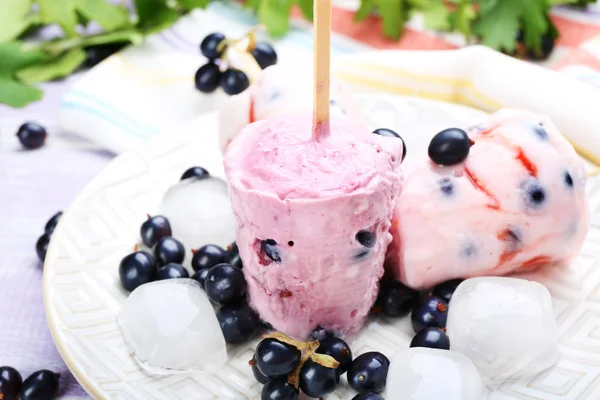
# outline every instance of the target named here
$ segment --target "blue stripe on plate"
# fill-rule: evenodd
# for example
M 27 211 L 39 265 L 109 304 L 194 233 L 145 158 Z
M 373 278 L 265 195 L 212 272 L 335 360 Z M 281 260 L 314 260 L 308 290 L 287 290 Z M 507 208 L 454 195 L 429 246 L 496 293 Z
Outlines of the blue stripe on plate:
M 96 108 L 88 107 L 80 103 L 74 103 L 67 101 L 63 100 L 60 105 L 61 108 L 68 109 L 73 109 L 85 113 L 91 114 L 100 118 L 107 122 L 120 128 L 127 133 L 142 139 L 147 139 L 151 134 L 147 133 L 142 133 L 135 131 L 130 128 L 123 125 L 118 121 L 100 112 Z
M 83 108 L 96 110 L 96 116 L 105 116 L 107 120 L 116 121 L 121 127 L 129 126 L 126 130 L 131 132 L 138 136 L 142 135 L 142 136 L 146 137 L 159 132 L 156 128 L 143 124 L 127 115 L 104 101 L 85 92 L 77 91 L 72 91 L 65 95 L 61 107 L 68 102 L 72 105 L 68 108 L 76 108 L 73 106 L 81 105 Z

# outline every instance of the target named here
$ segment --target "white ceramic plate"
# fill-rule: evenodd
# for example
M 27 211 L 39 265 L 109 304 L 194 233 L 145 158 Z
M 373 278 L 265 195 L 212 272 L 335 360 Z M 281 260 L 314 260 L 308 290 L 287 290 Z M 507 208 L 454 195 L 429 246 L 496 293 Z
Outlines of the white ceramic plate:
M 153 139 L 138 149 L 120 155 L 83 190 L 65 214 L 55 232 L 45 263 L 44 290 L 47 316 L 54 339 L 65 361 L 82 386 L 96 399 L 162 400 L 229 399 L 260 398 L 261 385 L 255 381 L 247 362 L 252 356 L 256 341 L 229 348 L 229 363 L 215 373 L 151 376 L 141 370 L 127 351 L 115 321 L 115 317 L 127 295 L 120 287 L 117 270 L 121 258 L 130 252 L 139 239 L 139 227 L 147 214 L 156 212 L 163 194 L 190 165 L 202 165 L 214 175 L 223 177 L 222 159 L 217 147 L 217 120 L 215 114 L 207 114 Z M 595 223 L 599 216 L 593 215 L 591 232 L 580 256 L 569 268 L 545 270 L 542 276 L 534 277 L 547 285 L 553 294 L 561 338 L 561 360 L 555 368 L 527 382 L 505 384 L 491 393 L 490 399 L 600 399 L 600 270 L 597 266 L 600 246 L 600 234 Z M 364 94 L 358 100 L 372 127 L 389 127 L 401 132 L 407 143 L 409 156 L 428 142 L 428 136 L 450 125 L 465 127 L 482 119 L 485 113 L 456 105 L 408 97 Z M 412 337 L 409 320 L 371 321 L 351 345 L 355 355 L 375 349 L 391 356 L 400 348 L 407 347 Z M 590 202 L 593 212 L 600 199 L 598 182 L 592 180 L 589 184 Z M 328 399 L 351 399 L 355 394 L 343 383 Z

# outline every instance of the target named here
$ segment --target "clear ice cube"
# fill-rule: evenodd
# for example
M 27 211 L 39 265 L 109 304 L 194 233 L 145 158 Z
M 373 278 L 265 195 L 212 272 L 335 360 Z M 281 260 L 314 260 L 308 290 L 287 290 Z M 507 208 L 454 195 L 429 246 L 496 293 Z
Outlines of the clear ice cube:
M 447 333 L 450 339 L 451 349 L 460 352 L 470 358 L 480 372 L 485 382 L 489 384 L 499 383 L 503 381 L 525 379 L 536 375 L 555 364 L 558 357 L 558 333 L 550 295 L 547 289 L 539 283 L 522 279 L 502 277 L 483 277 L 469 279 L 460 284 L 454 293 L 450 302 L 447 323 Z
M 149 283 L 139 287 L 130 294 L 117 317 L 117 322 L 124 337 L 127 347 L 141 366 L 150 373 L 161 374 L 190 371 L 200 371 L 224 364 L 227 359 L 226 344 L 212 305 L 197 281 L 189 279 L 172 279 Z
M 478 370 L 466 356 L 454 351 L 417 347 L 402 350 L 392 358 L 387 378 L 385 400 L 484 400 L 486 396 L 486 389 Z
M 235 240 L 235 221 L 229 197 L 226 183 L 222 179 L 211 177 L 204 179 L 186 179 L 171 187 L 164 196 L 160 206 L 160 214 L 168 218 L 171 225 L 173 236 L 183 243 L 186 249 L 186 258 L 190 259 L 191 249 L 196 249 L 206 244 L 215 244 L 225 247 Z

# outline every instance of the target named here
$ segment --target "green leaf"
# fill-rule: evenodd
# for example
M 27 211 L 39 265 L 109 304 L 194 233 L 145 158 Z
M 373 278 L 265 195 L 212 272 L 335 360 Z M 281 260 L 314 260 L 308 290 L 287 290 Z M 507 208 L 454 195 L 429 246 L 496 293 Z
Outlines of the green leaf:
M 314 10 L 314 1 L 312 0 L 296 0 L 298 5 L 302 12 L 305 18 L 306 18 L 311 21 L 313 20 L 314 16 L 313 14 Z
M 178 4 L 183 8 L 188 11 L 192 10 L 196 8 L 205 8 L 209 4 L 211 0 L 177 0 Z
M 19 70 L 16 75 L 23 83 L 29 84 L 49 81 L 57 78 L 61 78 L 71 74 L 74 71 L 82 64 L 86 57 L 86 52 L 80 48 L 76 48 L 49 62 L 32 66 Z
M 451 15 L 450 19 L 453 30 L 460 32 L 465 35 L 468 40 L 471 35 L 472 31 L 472 25 L 477 15 L 473 5 L 465 2 L 461 2 L 456 8 L 454 12 Z
M 56 23 L 62 28 L 66 36 L 76 36 L 77 34 L 75 28 L 77 24 L 77 17 L 75 11 L 76 6 L 74 0 L 37 0 L 39 5 L 40 14 L 42 19 L 42 22 L 47 24 Z
M 482 39 L 483 44 L 498 50 L 503 50 L 509 53 L 515 50 L 517 33 L 520 25 L 520 19 L 523 13 L 522 3 L 521 0 L 503 0 L 499 2 L 485 14 L 480 14 L 479 18 L 474 25 L 474 30 Z
M 261 0 L 259 6 L 258 15 L 260 22 L 265 25 L 270 35 L 276 37 L 284 35 L 289 29 L 289 18 L 292 4 L 292 0 Z
M 20 42 L 14 41 L 0 44 L 0 64 L 0 75 L 5 76 L 12 76 L 18 70 L 44 61 L 46 57 L 44 52 L 38 49 L 38 50 L 27 51 Z
M 180 16 L 178 12 L 174 9 L 169 7 L 164 0 L 134 0 L 138 18 L 138 22 L 137 26 L 142 33 L 147 34 L 158 32 L 172 25 Z
M 122 27 L 129 24 L 128 11 L 125 7 L 108 3 L 106 0 L 75 0 L 77 11 L 90 20 L 92 20 L 99 24 L 105 31 L 111 31 Z
M 355 15 L 355 21 L 361 21 L 371 14 L 374 8 L 374 0 L 361 0 L 361 4 Z
M 548 6 L 561 5 L 567 4 L 567 5 L 571 4 L 575 4 L 578 3 L 579 0 L 546 0 Z M 597 0 L 584 0 L 583 2 L 589 3 L 593 3 Z
M 134 44 L 142 43 L 143 35 L 136 30 L 132 29 L 127 29 L 125 30 L 100 34 L 91 36 L 60 39 L 42 44 L 41 48 L 48 53 L 56 55 L 73 48 L 112 43 L 117 43 L 130 42 Z
M 17 38 L 29 25 L 31 21 L 26 17 L 31 8 L 31 0 L 4 0 L 0 2 L 0 43 L 6 42 Z
M 244 7 L 247 8 L 254 9 L 252 10 L 257 11 L 260 3 L 260 0 L 248 0 L 244 2 Z
M 415 8 L 421 10 L 429 7 L 431 3 L 436 3 L 441 1 L 437 0 L 404 0 L 407 6 L 411 8 Z
M 486 14 L 496 7 L 497 6 L 499 2 L 503 2 L 505 0 L 475 0 L 476 4 L 477 2 L 479 6 L 479 13 L 482 14 Z
M 447 7 L 443 3 L 442 1 L 434 1 L 423 10 L 424 21 L 426 28 L 430 29 L 441 30 L 447 30 L 450 28 L 450 24 L 449 17 L 450 13 Z
M 20 42 L 14 41 L 0 44 L 0 76 L 0 103 L 4 103 L 14 107 L 22 107 L 32 101 L 39 100 L 43 93 L 38 89 L 29 87 L 14 80 L 15 72 L 20 69 L 43 62 L 45 58 L 44 52 L 40 50 L 26 51 Z
M 385 35 L 395 40 L 399 39 L 403 31 L 404 25 L 406 18 L 403 0 L 376 0 L 376 4 L 379 8 L 383 23 L 383 30 Z
M 524 42 L 526 47 L 534 52 L 539 54 L 541 51 L 541 43 L 542 35 L 546 33 L 548 30 L 547 14 L 548 10 L 544 0 L 530 0 L 523 3 L 523 23 Z
M 27 86 L 15 81 L 10 77 L 0 75 L 0 103 L 3 103 L 13 107 L 22 107 L 34 101 L 42 99 L 43 93 L 41 90 L 34 87 Z
M 67 37 L 72 37 L 77 36 L 76 27 L 82 15 L 86 19 L 92 20 L 96 22 L 106 31 L 114 30 L 129 24 L 128 12 L 126 8 L 122 6 L 109 3 L 105 0 L 37 0 L 39 5 L 42 22 L 49 24 L 58 22 Z

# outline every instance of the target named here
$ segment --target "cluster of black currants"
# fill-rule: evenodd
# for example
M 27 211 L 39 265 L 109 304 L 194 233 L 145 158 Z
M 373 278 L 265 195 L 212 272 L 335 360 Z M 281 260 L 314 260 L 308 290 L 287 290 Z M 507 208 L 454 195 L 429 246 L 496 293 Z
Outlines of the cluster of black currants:
M 210 34 L 204 38 L 200 45 L 200 49 L 203 55 L 208 59 L 207 63 L 199 68 L 195 75 L 195 84 L 197 89 L 204 93 L 212 93 L 220 86 L 227 95 L 235 95 L 240 93 L 247 89 L 250 84 L 250 81 L 246 73 L 228 64 L 226 53 L 228 41 L 224 34 L 216 32 Z M 251 39 L 248 50 L 255 59 L 262 70 L 277 63 L 277 55 L 272 46 L 267 43 L 263 42 L 254 43 Z M 228 66 L 225 70 L 221 72 L 221 66 Z M 250 32 L 249 35 L 254 35 L 254 32 Z
M 395 318 L 404 316 L 411 312 L 411 322 L 415 335 L 411 342 L 410 347 L 424 347 L 450 350 L 450 341 L 445 332 L 449 303 L 453 293 L 462 281 L 461 279 L 455 279 L 440 284 L 421 300 L 418 292 L 397 281 L 382 281 L 379 294 L 376 303 L 375 310 L 381 312 L 386 316 Z
M 53 233 L 63 213 L 62 211 L 59 211 L 47 221 L 44 229 L 44 233 L 39 237 L 36 243 L 36 252 L 38 257 L 40 261 L 44 262 L 49 244 Z
M 189 278 L 189 274 L 182 264 L 185 257 L 185 250 L 183 244 L 172 236 L 172 230 L 168 218 L 158 215 L 147 219 L 140 227 L 140 234 L 143 244 L 152 250 L 152 254 L 147 251 L 139 251 L 136 244 L 134 252 L 124 257 L 120 263 L 119 272 L 120 280 L 123 287 L 130 292 L 142 285 L 157 280 L 184 278 Z M 204 168 L 196 166 L 188 169 L 181 175 L 181 180 L 190 179 L 203 179 L 210 176 L 209 172 Z
M 191 265 L 195 272 L 192 278 L 199 282 L 204 289 L 209 299 L 218 306 L 216 314 L 218 320 L 226 342 L 235 344 L 244 342 L 253 337 L 261 326 L 258 316 L 247 303 L 246 295 L 247 285 L 242 269 L 243 265 L 236 242 L 233 242 L 226 250 L 214 244 L 205 245 L 194 252 Z
M 384 400 L 380 393 L 384 389 L 390 362 L 384 355 L 378 352 L 367 352 L 353 359 L 351 348 L 346 342 L 321 328 L 315 328 L 310 342 L 297 342 L 280 333 L 269 334 L 259 343 L 250 364 L 256 380 L 263 385 L 261 396 L 261 400 L 297 400 L 301 391 L 311 398 L 322 398 L 332 393 L 339 383 L 341 374 L 347 373 L 347 379 L 351 387 L 359 393 L 353 399 L 360 400 Z
M 60 374 L 47 370 L 42 370 L 32 373 L 24 382 L 20 373 L 14 368 L 8 366 L 0 367 L 0 400 L 52 400 L 57 396 Z
M 227 343 L 241 343 L 251 338 L 257 331 L 260 325 L 258 317 L 246 302 L 246 281 L 242 272 L 242 262 L 235 241 L 226 250 L 216 245 L 210 244 L 193 251 L 191 266 L 195 272 L 191 278 L 197 281 L 206 292 L 211 301 L 220 306 L 215 312 Z M 185 249 L 182 243 L 172 236 L 172 231 L 168 218 L 157 215 L 148 218 L 140 227 L 140 234 L 143 244 L 153 251 L 137 250 L 123 258 L 119 267 L 120 281 L 125 290 L 131 292 L 141 285 L 158 280 L 185 278 L 190 278 L 188 271 L 182 264 L 185 257 Z M 210 175 L 203 167 L 193 167 L 184 172 L 181 179 L 204 179 Z

